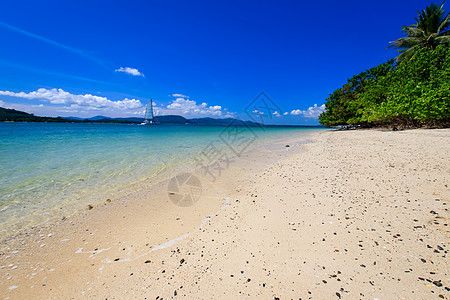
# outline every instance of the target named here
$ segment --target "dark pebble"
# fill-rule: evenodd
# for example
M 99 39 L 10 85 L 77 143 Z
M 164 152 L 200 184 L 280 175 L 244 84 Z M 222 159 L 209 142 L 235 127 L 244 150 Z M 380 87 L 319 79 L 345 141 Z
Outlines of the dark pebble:
M 181 259 L 180 262 L 180 264 L 183 264 L 185 261 L 185 259 Z
M 337 297 L 340 299 L 341 299 L 341 294 L 338 292 L 336 292 Z
M 113 260 L 115 261 L 119 261 L 120 258 L 116 258 L 116 259 Z
M 148 260 L 144 262 L 146 263 L 146 264 L 151 262 L 152 261 Z
M 442 284 L 440 280 L 438 281 L 433 281 L 433 285 L 434 284 L 439 287 L 443 286 L 442 285 Z
M 421 257 L 421 261 L 424 263 L 426 263 L 426 260 L 422 258 Z

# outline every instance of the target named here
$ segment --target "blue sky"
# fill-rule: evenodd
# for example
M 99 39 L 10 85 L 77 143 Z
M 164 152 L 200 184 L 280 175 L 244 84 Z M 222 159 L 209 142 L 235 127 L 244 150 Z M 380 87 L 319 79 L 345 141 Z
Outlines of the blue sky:
M 44 116 L 142 116 L 145 105 L 151 97 L 155 101 L 157 114 L 178 114 L 188 117 L 222 117 L 231 116 L 249 119 L 243 111 L 261 91 L 265 92 L 279 109 L 267 122 L 282 124 L 317 124 L 317 116 L 330 93 L 344 84 L 349 77 L 395 56 L 395 50 L 385 50 L 389 42 L 402 36 L 401 26 L 413 24 L 418 10 L 425 8 L 431 1 L 406 0 L 376 1 L 172 1 L 26 1 L 17 0 L 6 2 L 0 11 L 0 106 L 14 108 Z

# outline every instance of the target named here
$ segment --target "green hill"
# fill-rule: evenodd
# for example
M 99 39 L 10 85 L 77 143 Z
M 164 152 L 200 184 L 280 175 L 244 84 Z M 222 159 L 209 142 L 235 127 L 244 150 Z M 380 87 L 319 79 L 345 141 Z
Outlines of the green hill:
M 67 122 L 68 120 L 63 119 L 59 117 L 55 118 L 49 117 L 43 117 L 35 116 L 35 115 L 24 112 L 11 109 L 1 108 L 0 106 L 0 122 L 8 122 L 6 121 L 15 122 Z

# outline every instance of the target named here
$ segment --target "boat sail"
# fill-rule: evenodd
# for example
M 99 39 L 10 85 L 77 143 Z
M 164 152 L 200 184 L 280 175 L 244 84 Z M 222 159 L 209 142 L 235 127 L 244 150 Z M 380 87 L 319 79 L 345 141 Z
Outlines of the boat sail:
M 143 123 L 140 124 L 142 125 L 150 125 L 157 124 L 156 120 L 154 119 L 153 110 L 153 105 L 152 98 L 147 105 L 146 108 L 145 115 L 145 119 Z

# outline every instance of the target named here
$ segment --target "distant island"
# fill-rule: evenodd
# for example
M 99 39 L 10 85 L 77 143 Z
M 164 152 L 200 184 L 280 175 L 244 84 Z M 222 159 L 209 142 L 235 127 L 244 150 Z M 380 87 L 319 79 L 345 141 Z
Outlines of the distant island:
M 144 118 L 133 117 L 125 118 L 112 118 L 104 116 L 95 116 L 90 118 L 66 117 L 43 117 L 17 110 L 4 108 L 0 107 L 0 122 L 55 122 L 88 123 L 114 123 L 135 124 L 139 124 L 143 122 Z M 206 118 L 201 118 L 187 119 L 178 115 L 168 115 L 164 116 L 158 116 L 154 118 L 161 124 L 197 125 L 226 125 L 237 119 L 229 118 L 222 119 Z M 251 126 L 258 126 L 262 124 L 249 121 L 239 121 L 246 125 Z
M 139 124 L 143 122 L 144 118 L 133 117 L 125 118 L 112 118 L 104 116 L 95 116 L 90 118 L 68 117 L 43 117 L 17 110 L 4 108 L 0 107 L 0 122 L 47 122 L 92 123 L 111 123 L 134 124 Z M 164 116 L 156 116 L 155 118 L 160 124 L 187 125 L 194 125 L 205 126 L 209 125 L 218 126 L 225 126 L 235 122 L 234 125 L 259 126 L 263 126 L 263 124 L 250 121 L 244 121 L 233 118 L 229 118 L 217 119 L 208 117 L 202 118 L 196 118 L 188 119 L 178 115 L 166 115 Z M 290 127 L 289 125 L 265 125 L 268 126 L 273 126 Z M 298 125 L 294 127 L 318 127 L 316 126 L 310 126 Z

